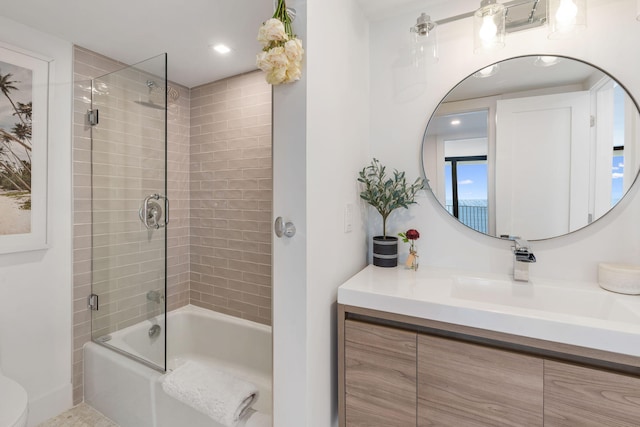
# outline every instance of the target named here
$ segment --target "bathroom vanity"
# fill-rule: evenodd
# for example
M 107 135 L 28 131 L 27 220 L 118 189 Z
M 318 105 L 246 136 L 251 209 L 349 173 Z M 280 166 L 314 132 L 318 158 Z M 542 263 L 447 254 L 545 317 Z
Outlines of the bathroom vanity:
M 341 427 L 362 426 L 638 426 L 640 422 L 640 297 L 614 294 L 601 289 L 597 284 L 536 280 L 522 284 L 500 275 L 472 275 L 454 271 L 426 268 L 422 270 L 386 269 L 369 266 L 338 288 L 339 423 Z

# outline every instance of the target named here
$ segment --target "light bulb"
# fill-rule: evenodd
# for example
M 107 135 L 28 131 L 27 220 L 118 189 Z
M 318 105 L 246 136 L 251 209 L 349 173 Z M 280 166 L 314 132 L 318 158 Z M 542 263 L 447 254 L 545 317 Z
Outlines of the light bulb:
M 480 29 L 479 34 L 480 39 L 482 43 L 485 48 L 490 46 L 494 43 L 497 32 L 497 27 L 494 22 L 493 16 L 485 16 L 483 19 L 483 23 Z
M 496 3 L 496 0 L 482 0 L 480 8 L 474 12 L 474 52 L 479 52 L 488 51 L 504 47 L 505 25 L 506 8 L 503 4 Z
M 578 9 L 576 5 L 573 0 L 561 0 L 560 4 L 556 12 L 555 17 L 558 31 L 563 32 L 568 32 L 572 30 L 575 26 Z

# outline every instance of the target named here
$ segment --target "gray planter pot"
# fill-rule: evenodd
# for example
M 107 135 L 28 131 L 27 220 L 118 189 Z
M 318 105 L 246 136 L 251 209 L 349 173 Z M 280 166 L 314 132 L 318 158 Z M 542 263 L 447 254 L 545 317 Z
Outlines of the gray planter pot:
M 373 239 L 373 265 L 381 267 L 396 267 L 398 259 L 398 237 L 393 237 L 375 236 Z

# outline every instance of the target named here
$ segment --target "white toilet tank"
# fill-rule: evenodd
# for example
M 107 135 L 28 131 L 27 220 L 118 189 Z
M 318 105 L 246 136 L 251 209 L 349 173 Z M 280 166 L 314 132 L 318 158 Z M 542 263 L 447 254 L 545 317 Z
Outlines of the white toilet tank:
M 28 397 L 24 388 L 18 383 L 3 375 L 0 369 L 0 427 L 25 427 L 27 423 L 28 403 Z

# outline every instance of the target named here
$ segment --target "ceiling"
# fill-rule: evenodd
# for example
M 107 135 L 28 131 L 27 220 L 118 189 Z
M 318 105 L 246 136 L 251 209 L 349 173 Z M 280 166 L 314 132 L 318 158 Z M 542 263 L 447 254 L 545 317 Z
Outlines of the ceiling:
M 133 64 L 165 52 L 168 54 L 168 78 L 189 88 L 255 69 L 255 55 L 261 48 L 256 38 L 259 25 L 273 14 L 273 0 L 113 0 L 105 2 L 70 0 L 21 0 L 3 2 L 0 15 L 128 64 Z M 232 49 L 232 53 L 222 56 L 213 51 L 209 45 L 224 43 Z
M 495 75 L 485 78 L 478 78 L 471 76 L 457 85 L 446 97 L 447 102 L 493 96 L 497 95 L 573 85 L 582 85 L 587 89 L 590 81 L 594 82 L 604 75 L 601 71 L 583 62 L 562 58 L 554 65 L 545 67 L 535 65 L 536 56 L 526 56 L 499 62 L 500 69 Z
M 474 75 L 469 76 L 457 85 L 445 98 L 444 102 L 453 102 L 495 96 L 501 96 L 506 99 L 519 93 L 519 96 L 525 96 L 526 91 L 539 91 L 538 94 L 545 93 L 553 93 L 555 88 L 565 88 L 572 85 L 574 90 L 587 90 L 606 75 L 603 72 L 585 63 L 565 58 L 559 58 L 558 62 L 553 65 L 542 66 L 535 56 L 524 56 L 499 62 L 499 69 L 492 77 L 478 78 Z M 487 134 L 487 112 L 478 110 L 464 113 L 440 114 L 433 117 L 429 124 L 429 132 L 448 138 L 476 138 Z M 463 123 L 453 124 L 451 119 L 458 119 Z
M 273 14 L 275 0 L 112 0 L 106 3 L 75 0 L 16 0 L 4 1 L 0 12 L 2 16 L 55 36 L 127 64 L 134 64 L 164 52 L 168 53 L 168 79 L 189 88 L 255 69 L 255 56 L 261 47 L 256 39 L 259 25 Z M 471 11 L 479 6 L 479 0 L 357 0 L 364 14 L 373 21 L 416 10 L 428 12 L 436 20 Z M 210 48 L 216 43 L 224 43 L 232 49 L 232 53 L 222 56 Z M 289 0 L 290 7 L 307 0 Z
M 256 40 L 258 26 L 273 14 L 275 0 L 113 0 L 106 2 L 71 0 L 16 0 L 3 2 L 0 15 L 127 64 L 134 64 L 164 52 L 168 53 L 168 79 L 189 88 L 255 69 L 255 55 L 261 47 Z M 475 9 L 480 0 L 358 0 L 365 15 L 372 20 L 380 19 L 410 10 L 418 9 L 433 13 L 434 19 Z M 213 52 L 210 46 L 218 43 L 226 43 L 233 51 L 225 57 Z M 295 4 L 307 0 L 290 0 L 287 5 L 295 8 Z

